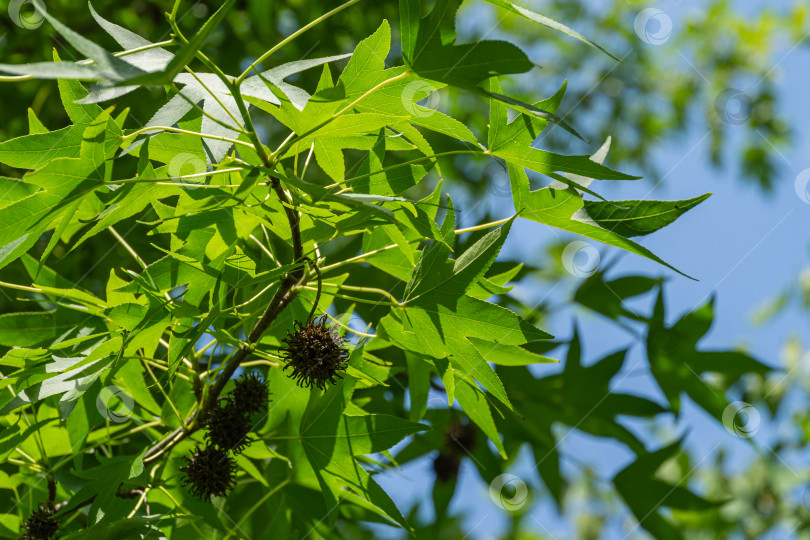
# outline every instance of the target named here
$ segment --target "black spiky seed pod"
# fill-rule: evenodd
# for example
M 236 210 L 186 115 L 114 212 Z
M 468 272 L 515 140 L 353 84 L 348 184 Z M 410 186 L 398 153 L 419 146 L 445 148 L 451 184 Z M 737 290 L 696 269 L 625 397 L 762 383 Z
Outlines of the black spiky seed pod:
M 41 505 L 30 516 L 24 523 L 24 528 L 25 532 L 23 538 L 26 540 L 48 540 L 54 537 L 58 531 L 59 525 L 57 518 L 54 515 L 54 509 L 50 504 Z
M 476 440 L 476 432 L 474 427 L 468 424 L 465 424 L 458 420 L 455 420 L 447 426 L 445 433 L 445 445 L 453 451 L 460 453 L 470 453 L 474 447 Z
M 235 387 L 231 394 L 233 400 L 237 407 L 248 415 L 267 410 L 269 398 L 269 393 L 266 382 L 256 372 L 243 375 L 235 381 Z
M 201 450 L 197 446 L 190 457 L 183 457 L 187 464 L 179 469 L 186 474 L 183 485 L 188 487 L 191 494 L 203 500 L 210 501 L 213 496 L 225 496 L 235 486 L 236 468 L 236 463 L 229 455 L 227 451 L 210 445 Z
M 299 321 L 295 321 L 293 333 L 288 330 L 287 337 L 282 340 L 287 346 L 279 350 L 287 363 L 283 369 L 292 367 L 293 371 L 289 376 L 296 379 L 299 386 L 310 387 L 314 385 L 320 389 L 324 389 L 326 381 L 336 384 L 335 377 L 342 378 L 338 371 L 347 369 L 349 352 L 344 348 L 345 340 L 332 329 L 326 325 L 326 315 L 302 325 Z
M 221 398 L 215 407 L 208 411 L 203 421 L 206 430 L 205 437 L 211 445 L 223 450 L 228 450 L 239 453 L 254 440 L 249 435 L 251 428 L 249 417 L 235 401 L 230 398 Z
M 434 460 L 433 465 L 437 480 L 444 483 L 448 482 L 457 477 L 460 464 L 460 457 L 454 453 L 441 452 Z

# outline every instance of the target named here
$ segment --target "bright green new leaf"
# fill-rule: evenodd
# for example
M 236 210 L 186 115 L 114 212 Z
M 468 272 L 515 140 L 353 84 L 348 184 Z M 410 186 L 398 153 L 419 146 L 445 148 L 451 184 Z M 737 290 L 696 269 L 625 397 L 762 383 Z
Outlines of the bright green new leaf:
M 584 210 L 590 218 L 604 228 L 626 237 L 642 236 L 656 231 L 672 223 L 683 214 L 708 198 L 712 194 L 708 193 L 701 196 L 686 200 L 674 201 L 654 201 L 650 200 L 620 201 L 584 201 Z

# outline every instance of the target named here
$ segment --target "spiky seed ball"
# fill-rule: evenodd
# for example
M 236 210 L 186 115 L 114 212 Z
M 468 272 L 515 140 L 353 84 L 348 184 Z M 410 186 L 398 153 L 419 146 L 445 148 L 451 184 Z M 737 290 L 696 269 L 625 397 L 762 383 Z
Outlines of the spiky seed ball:
M 203 500 L 209 501 L 214 496 L 224 496 L 235 486 L 236 464 L 227 451 L 210 445 L 201 450 L 198 446 L 190 457 L 184 457 L 187 465 L 179 469 L 186 474 L 183 485 L 188 487 L 191 494 Z
M 433 465 L 437 480 L 443 482 L 448 482 L 457 477 L 460 464 L 460 457 L 454 453 L 441 452 L 434 460 Z
M 233 400 L 239 409 L 243 411 L 248 415 L 267 410 L 269 398 L 269 393 L 266 382 L 257 373 L 243 374 L 235 383 L 235 387 L 231 394 Z
M 468 453 L 472 451 L 476 441 L 476 432 L 474 427 L 468 424 L 463 423 L 459 420 L 455 420 L 447 426 L 445 433 L 445 443 L 447 447 L 456 452 L 463 453 Z
M 57 518 L 54 517 L 54 508 L 50 505 L 43 505 L 41 504 L 24 523 L 24 528 L 25 532 L 24 537 L 25 540 L 48 540 L 54 537 L 58 531 L 59 525 Z
M 287 363 L 283 369 L 292 367 L 293 371 L 289 376 L 296 379 L 299 386 L 310 387 L 314 385 L 323 390 L 327 381 L 336 384 L 335 377 L 342 378 L 338 371 L 347 369 L 349 352 L 344 348 L 345 340 L 332 329 L 326 325 L 326 315 L 303 325 L 297 320 L 294 325 L 294 333 L 288 330 L 287 337 L 281 340 L 288 345 L 280 350 Z
M 218 401 L 217 405 L 210 410 L 203 419 L 203 423 L 206 429 L 205 437 L 211 445 L 224 450 L 230 450 L 235 453 L 239 453 L 254 440 L 249 435 L 251 428 L 249 417 L 236 401 L 229 398 L 223 398 Z

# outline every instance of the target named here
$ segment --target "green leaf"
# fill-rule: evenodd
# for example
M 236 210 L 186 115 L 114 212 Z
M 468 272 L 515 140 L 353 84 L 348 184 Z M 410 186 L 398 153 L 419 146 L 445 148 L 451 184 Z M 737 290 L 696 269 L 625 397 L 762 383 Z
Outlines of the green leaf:
M 428 363 L 413 353 L 407 352 L 405 354 L 408 372 L 408 388 L 410 400 L 410 420 L 414 422 L 421 420 L 424 416 L 427 410 L 427 400 L 430 388 L 431 369 Z
M 37 187 L 22 180 L 17 178 L 0 177 L 0 193 L 6 194 L 0 200 L 0 210 L 24 199 L 32 195 L 37 191 Z
M 78 400 L 113 362 L 115 358 L 110 356 L 87 362 L 75 369 L 57 374 L 22 390 L 12 399 L 8 400 L 11 396 L 4 396 L 0 403 L 4 403 L 4 407 L 0 410 L 0 414 L 4 414 L 23 406 L 41 401 L 51 396 L 60 395 L 59 406 L 62 420 L 67 418 Z M 69 359 L 75 361 L 84 361 L 84 358 Z
M 537 172 L 548 175 L 555 172 L 561 172 L 595 179 L 632 180 L 636 177 L 614 171 L 602 165 L 602 161 L 590 156 L 578 156 L 562 155 L 534 148 L 532 144 L 538 137 L 549 121 L 554 121 L 554 117 L 549 115 L 558 108 L 566 87 L 565 83 L 552 97 L 537 103 L 533 108 L 547 114 L 539 118 L 533 114 L 518 114 L 511 122 L 507 122 L 506 109 L 497 79 L 493 78 L 490 83 L 490 126 L 488 135 L 489 153 L 505 160 L 511 165 L 525 167 Z
M 393 343 L 403 349 L 434 358 L 449 358 L 453 368 L 465 376 L 475 379 L 504 404 L 511 407 L 504 388 L 494 371 L 466 337 L 471 337 L 504 345 L 520 345 L 531 341 L 547 339 L 552 336 L 529 324 L 507 309 L 465 296 L 447 304 L 430 304 L 426 302 L 393 311 L 380 321 L 380 331 Z
M 447 200 L 447 210 L 439 234 L 442 241 L 432 240 L 424 250 L 417 264 L 405 289 L 404 295 L 406 299 L 412 296 L 414 290 L 424 282 L 426 287 L 430 287 L 430 282 L 438 276 L 445 276 L 452 271 L 453 263 L 447 259 L 451 252 L 455 237 L 455 214 L 452 200 L 448 195 Z
M 29 108 L 28 111 L 29 134 L 39 134 L 46 133 L 49 131 L 41 122 L 37 117 L 33 109 Z
M 409 286 L 406 290 L 405 303 L 411 302 L 424 295 L 430 293 L 434 295 L 457 297 L 461 296 L 480 279 L 492 264 L 497 256 L 509 232 L 512 222 L 511 220 L 504 225 L 488 233 L 467 249 L 454 261 L 451 268 L 449 264 L 439 266 L 427 264 L 417 266 Z M 437 260 L 426 255 L 422 259 L 429 260 Z
M 692 278 L 661 259 L 646 248 L 614 232 L 600 226 L 591 220 L 583 210 L 584 202 L 580 195 L 572 188 L 562 190 L 549 187 L 529 192 L 529 181 L 523 168 L 509 164 L 509 172 L 514 196 L 521 206 L 515 207 L 520 217 L 593 239 L 606 244 L 614 246 L 655 261 L 687 277 Z
M 177 51 L 174 57 L 162 71 L 145 74 L 130 77 L 126 82 L 131 85 L 159 85 L 171 83 L 179 73 L 193 60 L 197 53 L 205 44 L 211 34 L 219 25 L 234 4 L 236 0 L 226 0 L 193 36 L 190 40 Z
M 485 300 L 494 295 L 503 295 L 508 293 L 513 288 L 505 285 L 511 281 L 520 273 L 523 268 L 523 263 L 519 263 L 508 270 L 499 274 L 482 278 L 472 287 L 467 292 L 468 295 L 481 300 Z
M 117 126 L 109 116 L 109 111 L 104 111 L 93 123 L 74 127 L 69 129 L 82 129 L 83 133 L 79 143 L 79 159 L 59 158 L 49 162 L 42 168 L 25 176 L 25 182 L 43 188 L 36 193 L 5 208 L 0 216 L 0 246 L 0 267 L 7 264 L 29 249 L 37 240 L 40 234 L 45 231 L 68 210 L 75 201 L 80 200 L 100 186 L 104 180 L 102 166 L 117 148 L 116 134 Z M 42 135 L 31 135 L 27 137 L 51 137 L 58 131 Z M 9 143 L 4 143 L 0 148 L 0 157 L 4 145 Z M 16 139 L 8 142 L 20 141 Z
M 101 114 L 102 110 L 98 105 L 92 104 L 79 104 L 75 102 L 87 97 L 88 93 L 81 83 L 74 80 L 64 79 L 60 79 L 57 83 L 62 104 L 71 121 L 76 125 L 89 124 Z M 54 52 L 54 61 L 61 61 L 55 51 Z
M 712 193 L 686 200 L 672 201 L 637 200 L 625 201 L 584 201 L 584 210 L 590 218 L 604 228 L 626 237 L 642 236 L 656 231 L 672 223 L 684 213 L 707 199 Z
M 319 165 L 331 178 L 340 183 L 344 182 L 345 168 L 342 150 L 354 146 L 351 142 L 355 136 L 376 132 L 388 125 L 398 123 L 406 119 L 406 117 L 392 117 L 391 115 L 374 113 L 347 113 L 334 119 L 324 126 L 303 137 L 295 148 L 291 148 L 288 156 L 297 153 L 299 148 L 309 148 L 313 142 L 316 159 Z
M 59 309 L 54 311 L 9 313 L 0 315 L 0 345 L 8 347 L 31 347 L 52 341 L 76 328 L 81 326 L 83 322 L 94 319 L 71 310 Z
M 130 303 L 125 303 L 111 308 L 107 314 L 110 319 L 120 327 L 131 332 L 147 317 L 149 310 L 147 306 Z
M 540 363 L 555 363 L 559 361 L 535 353 L 516 345 L 505 345 L 484 340 L 474 337 L 467 337 L 476 349 L 486 361 L 499 365 L 510 366 L 517 366 L 530 365 Z
M 389 23 L 385 19 L 372 35 L 358 43 L 349 61 L 340 76 L 339 81 L 345 90 L 347 101 L 355 101 L 353 99 L 383 80 L 382 73 L 385 68 L 385 60 L 390 50 L 391 34 Z
M 503 8 L 511 12 L 519 15 L 529 20 L 536 22 L 574 38 L 595 48 L 601 51 L 617 61 L 621 60 L 597 44 L 588 39 L 572 29 L 559 22 L 505 0 L 483 0 Z
M 385 415 L 348 416 L 343 413 L 349 403 L 355 379 L 351 378 L 349 382 L 345 379 L 319 396 L 314 391 L 301 421 L 300 438 L 306 456 L 316 474 L 323 491 L 328 506 L 336 504 L 342 497 L 342 492 L 347 486 L 374 506 L 381 515 L 407 528 L 404 519 L 388 496 L 356 461 L 353 456 L 385 450 L 409 434 L 423 430 L 427 427 Z
M 122 482 L 130 478 L 133 463 L 141 457 L 129 455 L 117 457 L 110 459 L 99 458 L 101 465 L 74 472 L 77 476 L 88 481 L 72 495 L 66 509 L 68 511 L 86 502 L 92 497 L 95 498 L 88 512 L 88 523 L 93 524 L 101 522 L 105 516 L 105 512 L 102 506 L 106 505 L 110 500 L 114 500 L 115 494 Z
M 726 387 L 734 383 L 746 372 L 765 374 L 771 371 L 769 367 L 748 355 L 733 351 L 698 351 L 698 342 L 708 333 L 714 317 L 713 299 L 685 315 L 669 328 L 666 324 L 663 295 L 660 289 L 646 339 L 647 356 L 652 374 L 676 415 L 680 410 L 681 394 L 685 393 L 698 405 L 720 422 L 724 421 L 723 414 L 729 404 L 724 395 L 724 388 L 715 382 L 701 377 L 705 373 L 723 374 Z
M 495 425 L 489 405 L 486 398 L 485 394 L 472 384 L 465 380 L 457 378 L 455 389 L 455 394 L 459 404 L 472 421 L 476 423 L 487 436 L 494 444 L 503 459 L 507 459 L 507 455 L 502 441 Z
M 417 184 L 427 172 L 427 168 L 419 164 L 385 169 L 384 164 L 388 139 L 384 129 L 380 129 L 373 147 L 357 169 L 357 176 L 346 181 L 346 185 L 351 186 L 354 192 L 381 195 L 398 195 Z
M 157 525 L 158 518 L 152 517 L 147 517 L 135 516 L 110 523 L 102 522 L 94 525 L 81 532 L 80 535 L 72 535 L 66 538 L 69 540 L 78 539 L 80 536 L 91 537 L 98 540 L 166 540 L 167 538 L 165 534 Z
M 679 440 L 654 452 L 642 454 L 632 463 L 617 473 L 613 480 L 616 489 L 639 521 L 639 525 L 652 534 L 655 538 L 670 539 L 680 539 L 684 537 L 670 519 L 665 518 L 661 511 L 662 508 L 699 512 L 714 509 L 726 501 L 712 502 L 698 496 L 682 485 L 671 485 L 655 478 L 656 471 L 680 449 L 682 441 Z
M 415 55 L 419 33 L 421 13 L 421 4 L 420 0 L 399 0 L 400 16 L 400 31 L 401 49 L 403 54 L 403 58 L 413 59 Z
M 526 144 L 516 140 L 502 145 L 490 153 L 505 160 L 509 165 L 523 167 L 547 175 L 553 172 L 564 172 L 595 179 L 618 180 L 634 180 L 638 178 L 633 176 L 617 172 L 592 161 L 588 155 L 575 156 L 558 154 L 530 147 Z M 525 129 L 529 130 L 529 125 L 523 120 Z
M 83 126 L 71 126 L 56 131 L 26 135 L 0 143 L 0 161 L 12 167 L 26 169 L 37 169 L 49 163 L 58 158 L 75 158 L 79 156 L 83 130 Z
M 460 4 L 460 0 L 438 0 L 429 14 L 421 19 L 414 38 L 415 14 L 419 12 L 416 0 L 412 0 L 407 3 L 411 5 L 401 8 L 409 19 L 404 23 L 407 31 L 403 55 L 406 66 L 421 77 L 447 84 L 465 87 L 473 87 L 482 81 L 496 75 L 527 72 L 534 66 L 519 48 L 507 42 L 485 40 L 470 44 L 453 44 L 455 40 L 454 18 Z
M 616 320 L 621 316 L 639 320 L 647 320 L 627 307 L 624 301 L 648 292 L 656 286 L 661 284 L 662 280 L 639 275 L 625 276 L 612 280 L 605 280 L 605 271 L 600 270 L 583 281 L 575 293 L 574 301 L 607 317 Z
M 562 119 L 554 114 L 560 103 L 567 87 L 567 81 L 565 81 L 559 90 L 551 97 L 540 101 L 532 105 L 502 94 L 500 85 L 497 78 L 493 77 L 490 81 L 490 91 L 476 86 L 473 92 L 490 100 L 490 124 L 488 136 L 490 148 L 503 144 L 520 135 L 521 123 L 510 122 L 510 133 L 498 136 L 494 135 L 504 131 L 507 125 L 506 104 L 515 110 L 526 115 L 525 120 L 529 121 L 535 138 L 546 126 L 550 122 L 557 124 L 578 138 L 583 139 L 576 131 Z M 531 144 L 532 141 L 523 141 Z
M 100 73 L 95 67 L 91 65 L 57 62 L 35 62 L 24 64 L 8 64 L 0 63 L 0 71 L 15 75 L 31 76 L 41 79 L 67 79 L 98 80 L 103 78 L 104 74 Z

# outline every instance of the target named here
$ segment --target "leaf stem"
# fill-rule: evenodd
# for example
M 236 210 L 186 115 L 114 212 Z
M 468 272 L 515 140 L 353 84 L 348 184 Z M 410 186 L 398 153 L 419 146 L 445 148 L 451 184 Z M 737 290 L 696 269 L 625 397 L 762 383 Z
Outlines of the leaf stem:
M 44 469 L 37 465 L 28 463 L 22 460 L 18 460 L 14 458 L 7 458 L 8 462 L 21 467 L 25 467 L 33 471 L 44 475 L 47 473 Z
M 398 248 L 400 244 L 391 244 L 368 252 L 362 253 L 358 255 L 320 268 L 323 273 L 348 264 L 361 262 L 366 258 L 388 250 Z M 483 230 L 501 225 L 514 218 L 505 218 L 505 219 L 478 225 L 471 227 L 453 230 L 455 234 L 461 234 L 474 231 Z M 412 240 L 408 243 L 418 242 L 422 240 Z
M 444 157 L 452 155 L 471 154 L 484 154 L 484 152 L 480 150 L 456 150 L 450 151 L 442 152 L 425 156 L 386 167 L 376 171 L 356 176 L 345 180 L 344 183 L 348 184 L 350 182 L 387 172 L 394 169 L 428 160 L 433 160 L 439 157 Z M 337 183 L 325 186 L 327 189 L 341 185 L 340 183 Z
M 43 290 L 35 287 L 31 287 L 17 284 L 0 281 L 0 287 L 4 287 L 17 290 L 29 292 L 39 293 L 43 293 Z
M 353 301 L 367 304 L 380 305 L 385 305 L 391 307 L 400 307 L 403 305 L 398 302 L 394 303 L 392 302 L 374 301 L 362 298 L 336 293 L 334 295 L 335 297 Z M 318 290 L 314 287 L 302 285 L 297 288 L 301 289 L 314 291 Z
M 108 184 L 147 183 L 159 183 L 177 179 L 186 179 L 206 177 L 218 174 L 225 174 L 235 172 L 240 172 L 246 169 L 239 167 L 235 167 L 204 172 L 187 175 L 181 175 L 177 177 L 147 178 L 137 178 L 114 180 L 110 180 L 105 183 Z M 214 188 L 237 187 L 240 186 L 224 185 L 187 184 L 191 186 L 203 188 Z M 182 186 L 182 184 L 174 182 L 165 185 L 175 185 Z
M 350 263 L 360 262 L 367 257 L 392 249 L 397 248 L 399 244 L 392 244 L 381 248 L 357 255 L 357 256 L 322 267 L 320 271 L 325 272 L 337 268 Z
M 122 57 L 152 49 L 176 44 L 174 40 L 171 39 L 135 48 L 113 53 L 113 56 L 118 57 Z M 6 82 L 23 81 L 36 79 L 36 77 L 32 75 L 18 75 L 14 76 L 0 76 L 0 82 Z M 81 65 L 92 65 L 94 62 L 88 58 L 74 63 Z
M 506 223 L 513 219 L 514 219 L 514 215 L 513 217 L 503 219 L 470 227 L 467 228 L 457 229 L 453 232 L 456 234 L 460 234 L 493 228 Z
M 144 362 L 144 365 L 157 386 L 159 390 L 182 425 L 184 420 L 182 416 L 169 396 L 154 374 L 149 363 L 150 362 Z
M 238 132 L 242 134 L 248 134 L 240 125 L 233 126 L 215 117 L 206 111 L 182 92 L 174 82 L 170 83 L 170 88 L 196 110 L 219 125 L 227 129 Z
M 360 0 L 350 0 L 322 15 L 301 28 L 297 30 L 267 51 L 254 61 L 234 82 L 239 86 L 249 74 L 252 71 L 262 62 L 274 53 L 292 41 L 296 38 L 315 26 L 334 15 L 358 2 Z
M 341 289 L 358 292 L 362 292 L 375 293 L 384 296 L 399 306 L 404 305 L 399 301 L 389 292 L 382 289 L 370 287 L 354 286 L 329 282 L 325 282 L 324 285 L 333 286 Z
M 286 144 L 282 144 L 270 157 L 274 163 L 288 149 L 293 145 L 313 134 L 355 107 L 359 103 L 375 92 L 391 83 L 407 77 L 410 73 L 406 70 L 400 74 L 380 82 L 372 88 L 363 93 L 363 94 L 326 120 L 314 126 L 305 132 L 289 140 Z M 371 174 L 377 174 L 376 172 Z
M 191 75 L 208 93 L 238 126 L 239 125 L 239 121 L 233 114 L 222 102 L 216 94 L 210 89 L 208 87 L 192 69 L 186 66 L 185 71 Z
M 242 362 L 253 350 L 254 345 L 275 319 L 297 295 L 296 287 L 305 279 L 304 267 L 300 266 L 286 275 L 279 285 L 266 309 L 249 334 L 247 339 L 231 357 L 225 360 L 215 380 L 207 387 L 207 391 L 199 410 L 189 418 L 188 422 L 175 430 L 148 450 L 144 457 L 145 463 L 156 459 L 165 453 L 181 440 L 199 428 L 198 419 L 204 416 L 207 411 L 216 406 L 219 395 Z M 265 167 L 270 186 L 277 195 L 284 208 L 290 226 L 293 246 L 293 264 L 302 262 L 303 254 L 303 246 L 300 233 L 300 221 L 277 177 L 272 168 L 272 164 L 257 134 L 237 84 L 229 83 L 225 77 L 225 81 L 231 88 L 233 97 L 236 102 L 254 148 Z
M 147 264 L 122 236 L 115 230 L 113 226 L 109 226 L 108 229 L 113 235 L 116 239 L 130 254 L 138 263 L 143 269 L 147 269 Z
M 255 512 L 269 499 L 288 484 L 292 480 L 288 477 L 274 486 L 274 487 L 262 496 L 240 519 L 236 524 L 222 540 L 226 540 L 235 534 L 235 530 L 241 530 L 240 527 L 244 521 L 250 517 Z
M 345 325 L 324 311 L 324 315 L 336 324 L 341 327 L 347 331 L 359 336 L 364 337 L 371 338 L 375 338 L 378 336 L 375 334 L 370 334 L 363 332 L 358 331 L 353 329 L 346 325 Z
M 315 299 L 311 310 L 308 317 L 307 324 L 310 324 L 312 321 L 317 308 L 320 301 L 322 290 L 322 277 L 319 269 L 316 263 L 313 263 L 313 268 L 315 271 L 317 279 L 317 291 Z
M 122 142 L 148 131 L 165 131 L 196 136 L 197 137 L 223 141 L 252 148 L 252 144 L 241 140 L 218 136 L 206 134 L 188 130 L 166 126 L 151 126 L 142 128 L 122 137 Z
M 272 367 L 279 367 L 283 364 L 276 362 L 272 362 L 268 360 L 251 360 L 253 361 L 244 362 L 241 364 L 243 368 L 244 367 L 267 366 Z

